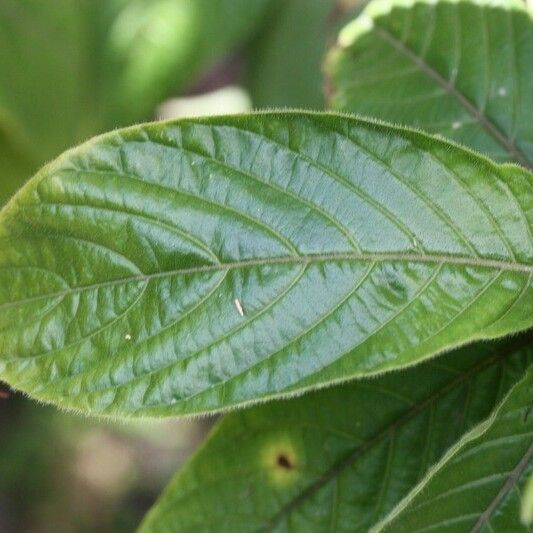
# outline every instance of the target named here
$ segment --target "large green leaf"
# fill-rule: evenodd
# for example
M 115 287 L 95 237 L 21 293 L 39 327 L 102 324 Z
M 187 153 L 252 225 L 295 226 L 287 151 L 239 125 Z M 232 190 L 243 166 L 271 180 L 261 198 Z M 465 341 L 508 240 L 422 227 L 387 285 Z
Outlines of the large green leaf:
M 377 529 L 398 532 L 403 531 L 411 533 L 425 531 L 447 532 L 468 531 L 474 532 L 485 531 L 517 532 L 530 530 L 520 523 L 521 491 L 525 487 L 529 473 L 533 473 L 533 418 L 531 414 L 533 403 L 533 369 L 530 368 L 523 379 L 516 385 L 490 419 L 476 427 L 448 452 L 445 456 Z
M 441 358 L 399 373 L 391 373 L 374 380 L 361 380 L 289 401 L 273 403 L 226 416 L 216 428 L 204 446 L 171 483 L 144 521 L 141 531 L 226 531 L 230 532 L 267 530 L 286 531 L 367 531 L 395 507 L 464 432 L 487 417 L 505 394 L 521 377 L 533 359 L 533 334 L 529 333 L 516 339 L 464 348 Z
M 269 0 L 88 0 L 1 0 L 0 5 L 0 206 L 45 162 L 56 156 L 64 150 L 97 133 L 151 117 L 157 104 L 171 93 L 191 84 L 203 69 L 251 35 L 262 18 Z
M 514 166 L 498 165 L 448 143 L 419 133 L 337 115 L 298 113 L 268 113 L 139 126 L 105 135 L 69 152 L 45 168 L 0 213 L 0 377 L 40 399 L 83 411 L 125 415 L 164 415 L 215 411 L 409 365 L 468 341 L 502 335 L 532 326 L 533 218 L 533 175 Z
M 533 20 L 523 1 L 517 0 L 434 1 L 430 0 L 376 0 L 368 5 L 364 13 L 341 32 L 337 45 L 328 56 L 328 69 L 332 108 L 364 114 L 418 127 L 450 137 L 487 154 L 498 160 L 516 161 L 529 168 L 533 168 Z

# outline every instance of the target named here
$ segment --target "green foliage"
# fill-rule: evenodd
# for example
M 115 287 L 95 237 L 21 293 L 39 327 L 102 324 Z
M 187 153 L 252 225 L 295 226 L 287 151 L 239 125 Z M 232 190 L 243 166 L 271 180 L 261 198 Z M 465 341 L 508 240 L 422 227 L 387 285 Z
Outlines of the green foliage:
M 521 491 L 533 469 L 533 420 L 530 416 L 533 390 L 533 373 L 530 369 L 523 378 L 510 392 L 502 404 L 487 421 L 476 427 L 447 452 L 446 456 L 432 468 L 429 474 L 380 526 L 386 531 L 407 531 L 411 532 L 431 530 L 444 531 L 455 531 L 466 526 L 471 531 L 518 531 L 522 528 L 520 522 Z
M 357 381 L 290 401 L 276 402 L 226 416 L 218 425 L 205 445 L 170 484 L 141 527 L 143 533 L 162 531 L 367 531 L 391 512 L 400 501 L 426 474 L 428 470 L 465 431 L 484 420 L 523 374 L 533 359 L 532 334 L 528 333 L 514 340 L 463 348 L 438 359 L 400 373 L 391 373 L 374 380 Z M 473 480 L 475 472 L 465 469 L 455 482 Z M 527 426 L 530 436 L 533 429 L 531 420 Z M 493 478 L 496 484 L 503 478 Z
M 114 106 L 121 124 L 132 122 L 131 109 L 141 108 L 141 118 L 149 115 L 157 104 L 173 91 L 191 86 L 201 72 L 213 64 L 215 60 L 232 51 L 255 34 L 266 13 L 271 0 L 121 0 L 125 7 L 116 19 L 110 33 L 109 42 L 110 54 L 118 71 L 109 92 L 114 97 Z
M 0 205 L 43 163 L 86 135 L 94 132 L 80 116 L 83 108 L 87 109 L 87 117 L 94 116 L 92 95 L 85 88 L 92 74 L 86 63 L 87 58 L 84 52 L 88 17 L 86 11 L 79 2 L 68 0 L 57 0 L 45 3 L 38 0 L 4 0 L 0 6 L 0 105 L 0 151 L 2 165 L 0 171 Z
M 367 0 L 271 0 L 268 11 L 260 32 L 253 42 L 248 54 L 248 70 L 245 80 L 256 108 L 291 108 L 321 110 L 325 104 L 325 82 L 323 78 L 323 66 L 325 53 L 335 38 L 340 28 L 355 16 L 365 4 Z
M 532 326 L 533 214 L 526 205 L 533 193 L 531 175 L 517 167 L 497 165 L 440 140 L 418 133 L 341 116 L 303 113 L 271 114 L 192 120 L 136 127 L 103 136 L 71 151 L 43 169 L 0 213 L 0 279 L 0 373 L 7 382 L 42 400 L 93 413 L 136 416 L 202 413 L 244 404 L 406 366 L 469 340 L 501 336 Z
M 332 108 L 377 117 L 439 133 L 475 148 L 498 160 L 518 162 L 528 168 L 533 168 L 533 69 L 530 61 L 533 56 L 533 25 L 531 12 L 521 0 L 430 1 L 379 0 L 370 3 L 364 13 L 340 33 L 337 47 L 332 50 L 328 59 Z
M 283 398 L 224 416 L 202 449 L 172 482 L 142 524 L 141 531 L 529 531 L 533 496 L 533 366 L 533 292 L 533 17 L 521 0 L 374 0 L 365 8 L 356 0 L 6 0 L 0 3 L 0 207 L 43 162 L 94 134 L 149 118 L 163 98 L 188 88 L 220 58 L 247 43 L 238 59 L 255 106 L 322 108 L 323 86 L 334 113 L 272 111 L 232 117 L 193 119 L 136 126 L 107 133 L 65 153 L 40 170 L 0 212 L 0 378 L 37 399 L 83 413 L 125 418 L 203 414 Z M 326 45 L 341 24 L 358 12 L 326 56 L 324 83 L 321 68 Z M 19 476 L 7 457 L 0 465 L 0 477 L 10 484 Z
M 314 109 L 320 110 L 324 108 L 323 86 L 321 67 L 328 43 L 335 35 L 336 25 L 332 19 L 335 7 L 335 0 L 279 0 L 271 5 L 269 23 L 265 25 L 261 34 L 254 43 L 249 60 L 248 86 L 255 105 L 259 107 L 288 107 Z
M 24 142 L 17 141 L 12 128 L 6 128 L 4 124 L 0 124 L 0 166 L 1 170 L 0 179 L 0 206 L 2 206 L 16 191 L 25 180 L 35 169 L 37 165 L 37 157 L 29 155 L 29 148 L 24 146 Z

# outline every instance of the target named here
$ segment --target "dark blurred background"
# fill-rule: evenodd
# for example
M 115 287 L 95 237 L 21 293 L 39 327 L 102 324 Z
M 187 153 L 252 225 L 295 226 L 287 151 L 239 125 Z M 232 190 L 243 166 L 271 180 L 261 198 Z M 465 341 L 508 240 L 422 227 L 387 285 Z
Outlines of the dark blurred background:
M 60 412 L 54 408 L 38 405 L 18 394 L 2 395 L 0 407 L 1 446 L 0 461 L 0 529 L 2 533 L 12 532 L 133 531 L 170 477 L 202 439 L 210 424 L 211 420 L 193 421 L 168 420 L 153 422 L 119 423 L 101 422 Z
M 244 112 L 251 109 L 281 107 L 323 109 L 325 104 L 322 69 L 323 56 L 341 26 L 356 14 L 364 2 L 347 0 L 0 0 L 0 207 L 41 164 L 88 137 L 113 128 L 145 120 L 209 114 Z M 213 420 L 171 420 L 118 423 L 78 417 L 34 402 L 0 383 L 0 533 L 25 532 L 132 532 L 172 475 L 204 438 Z

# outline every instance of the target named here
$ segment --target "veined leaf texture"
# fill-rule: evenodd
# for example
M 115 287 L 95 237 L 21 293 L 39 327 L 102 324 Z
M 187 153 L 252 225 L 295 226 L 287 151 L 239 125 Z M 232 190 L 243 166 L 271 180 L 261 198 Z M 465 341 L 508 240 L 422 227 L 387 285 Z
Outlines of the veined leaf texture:
M 435 2 L 431 0 L 377 0 L 370 3 L 362 14 L 340 32 L 337 44 L 330 52 L 326 68 L 329 78 L 330 104 L 334 109 L 366 115 L 397 123 L 419 127 L 428 132 L 442 134 L 476 149 L 496 160 L 517 162 L 527 168 L 533 169 L 533 23 L 531 11 L 522 0 L 447 0 Z
M 451 144 L 416 132 L 339 115 L 303 113 L 267 113 L 140 126 L 105 135 L 66 153 L 44 169 L 5 207 L 0 216 L 0 375 L 11 384 L 40 399 L 87 412 L 111 415 L 153 416 L 210 412 L 278 397 L 410 365 L 474 339 L 499 337 L 532 326 L 532 174 L 513 165 L 500 166 Z

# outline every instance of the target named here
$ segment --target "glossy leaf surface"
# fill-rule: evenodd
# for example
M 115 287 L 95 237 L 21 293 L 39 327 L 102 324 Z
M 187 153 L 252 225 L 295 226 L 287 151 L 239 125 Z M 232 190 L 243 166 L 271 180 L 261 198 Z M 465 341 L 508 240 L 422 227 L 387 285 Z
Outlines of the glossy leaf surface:
M 375 525 L 395 507 L 464 432 L 485 419 L 506 393 L 521 377 L 533 359 L 533 337 L 530 333 L 515 339 L 466 347 L 414 368 L 369 380 L 361 380 L 289 401 L 275 402 L 226 416 L 218 425 L 204 446 L 170 484 L 143 523 L 141 532 L 178 531 L 332 531 L 365 532 Z
M 0 214 L 0 376 L 12 385 L 46 401 L 89 412 L 122 415 L 166 415 L 215 411 L 409 365 L 468 341 L 505 334 L 532 326 L 533 218 L 533 183 L 531 174 L 512 166 L 498 166 L 445 142 L 414 132 L 335 115 L 271 113 L 140 126 L 109 134 L 69 152 L 41 171 Z
M 362 15 L 342 30 L 336 47 L 330 52 L 327 64 L 332 108 L 418 127 L 430 132 L 439 133 L 479 150 L 497 160 L 517 162 L 528 168 L 533 168 L 533 19 L 524 2 L 517 0 L 432 1 L 428 0 L 376 0 L 368 5 Z
M 520 521 L 522 492 L 533 469 L 533 420 L 531 413 L 533 402 L 533 369 L 530 368 L 523 379 L 514 387 L 497 411 L 485 422 L 461 439 L 432 470 L 424 480 L 398 507 L 390 518 L 380 525 L 378 530 L 415 532 L 424 531 L 448 532 L 465 531 L 477 532 L 482 531 L 529 531 Z

